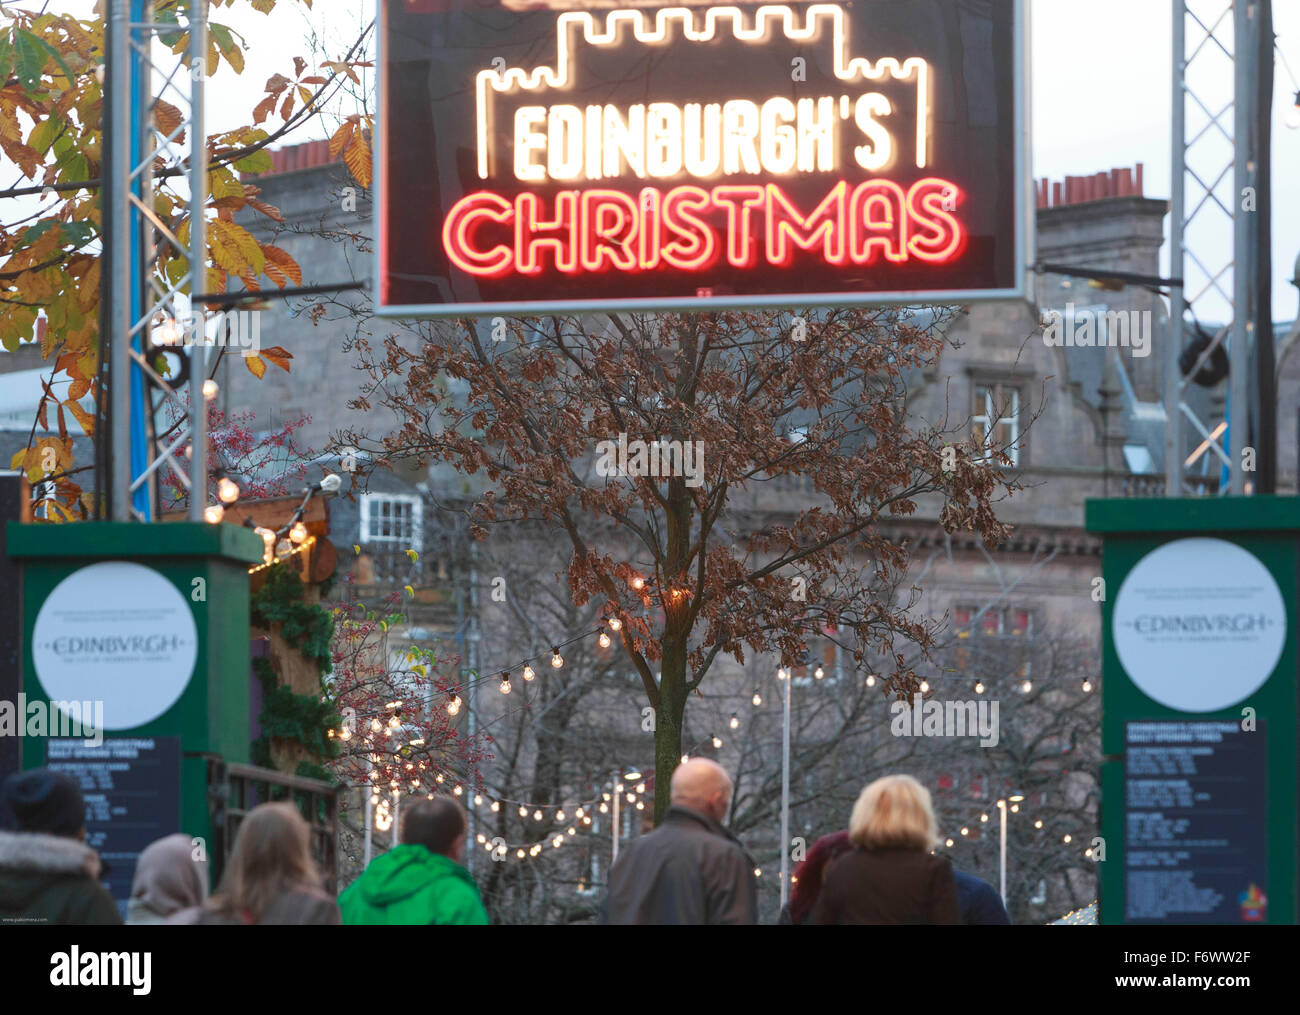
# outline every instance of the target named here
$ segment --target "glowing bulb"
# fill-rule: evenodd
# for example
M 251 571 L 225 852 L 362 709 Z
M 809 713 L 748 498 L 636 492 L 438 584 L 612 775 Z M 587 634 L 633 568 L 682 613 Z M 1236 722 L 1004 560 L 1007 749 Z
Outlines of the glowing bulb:
M 348 727 L 344 727 L 340 734 L 340 739 L 345 741 L 352 739 L 352 730 Z
M 976 694 L 983 694 L 985 689 L 985 685 L 981 682 L 977 681 L 974 688 Z
M 483 800 L 482 796 L 480 794 L 476 794 L 473 799 L 474 804 L 477 806 L 481 805 Z
M 453 694 L 446 707 L 449 714 L 454 716 L 458 713 L 461 707 L 462 701 L 458 694 Z
M 646 790 L 646 783 L 642 782 L 636 785 L 636 792 L 640 793 L 644 793 Z
M 558 669 L 562 667 L 564 663 L 564 661 L 557 648 L 553 650 L 553 654 L 551 660 L 551 665 L 554 669 Z
M 598 638 L 598 643 L 601 648 L 607 648 L 611 645 L 610 639 L 606 633 L 602 631 Z
M 920 685 L 920 691 L 923 693 L 928 693 L 930 689 L 930 686 L 927 681 L 923 680 Z
M 638 800 L 635 805 L 637 810 L 644 810 L 644 802 Z
M 1032 689 L 1032 682 L 1027 679 L 1021 684 L 1021 689 L 1022 693 L 1029 693 Z
M 305 542 L 308 537 L 307 529 L 303 523 L 300 521 L 293 524 L 290 531 L 289 536 L 292 543 L 296 545 Z
M 219 524 L 222 520 L 224 516 L 224 507 L 219 504 L 211 505 L 205 508 L 204 515 L 205 521 L 210 524 Z
M 823 667 L 822 668 L 819 664 L 814 671 L 814 678 L 818 680 L 823 679 L 825 674 Z
M 258 526 L 255 531 L 261 536 L 265 545 L 270 546 L 274 544 L 276 537 L 274 531 L 264 527 Z
M 963 836 L 968 836 L 969 832 L 968 827 L 962 827 L 959 834 Z
M 615 616 L 611 616 L 608 621 L 608 625 L 611 630 L 616 632 L 620 630 L 622 625 L 620 619 Z
M 720 749 L 722 745 L 722 740 L 716 735 L 712 737 L 712 744 L 715 749 Z
M 1043 822 L 1040 818 L 1034 821 L 1034 827 L 1037 829 L 1041 829 L 1043 826 Z
M 875 675 L 868 675 L 866 679 L 866 687 L 875 687 L 876 679 Z
M 756 707 L 761 706 L 762 702 L 762 698 L 760 692 L 756 689 L 752 697 L 752 704 Z
M 556 822 L 563 822 L 565 819 L 565 815 L 563 810 L 557 810 L 555 817 Z M 579 817 L 581 817 L 581 812 L 579 811 L 577 815 Z
M 382 724 L 378 718 L 374 718 L 371 723 L 371 727 L 372 731 L 379 732 L 382 728 Z
M 543 812 L 539 809 L 534 812 L 533 817 L 535 821 L 539 822 L 543 820 Z
M 951 838 L 946 838 L 945 843 L 946 847 L 952 847 L 954 844 L 954 840 Z
M 233 503 L 240 497 L 240 491 L 238 486 L 234 481 L 224 477 L 218 481 L 218 497 L 223 503 L 228 505 Z
M 219 391 L 219 385 L 214 379 L 208 379 L 203 382 L 202 391 L 205 399 L 210 401 L 216 398 Z
M 987 813 L 980 814 L 980 821 L 983 823 L 987 823 L 989 817 Z
M 733 713 L 729 721 L 729 725 L 732 730 L 738 729 L 740 723 L 737 715 Z
M 1063 837 L 1063 842 L 1067 844 L 1072 841 L 1072 836 L 1068 834 Z
M 1093 690 L 1093 686 L 1090 680 L 1085 679 L 1082 684 L 1082 691 L 1085 693 L 1089 693 Z
M 511 691 L 511 684 L 508 675 L 503 674 L 500 686 L 500 690 L 503 695 L 508 695 Z
M 493 801 L 490 807 L 491 812 L 496 813 L 500 811 L 500 801 Z
M 602 814 L 608 814 L 608 805 L 603 802 L 599 806 L 599 812 Z
M 777 679 L 782 681 L 786 679 L 787 673 L 784 668 L 779 668 L 777 674 Z
M 645 584 L 644 579 L 639 576 L 633 579 L 631 584 L 633 589 L 639 591 L 643 589 Z
M 519 811 L 519 815 L 526 818 L 528 814 L 526 807 L 520 805 Z

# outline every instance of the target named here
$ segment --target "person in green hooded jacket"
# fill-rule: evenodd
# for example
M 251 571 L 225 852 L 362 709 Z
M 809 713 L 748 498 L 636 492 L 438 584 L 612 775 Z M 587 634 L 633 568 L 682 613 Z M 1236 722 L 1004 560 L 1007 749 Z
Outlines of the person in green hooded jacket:
M 359 878 L 340 894 L 339 905 L 345 925 L 484 925 L 490 923 L 474 881 L 462 863 L 467 827 L 466 814 L 457 802 L 447 797 L 416 801 L 403 810 L 399 844 L 372 861 Z

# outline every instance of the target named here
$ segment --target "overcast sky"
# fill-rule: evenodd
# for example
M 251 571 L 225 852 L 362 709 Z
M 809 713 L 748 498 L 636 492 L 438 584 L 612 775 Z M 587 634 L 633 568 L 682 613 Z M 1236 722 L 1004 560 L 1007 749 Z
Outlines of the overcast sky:
M 1056 179 L 1145 163 L 1145 194 L 1165 199 L 1170 193 L 1171 0 L 1029 0 L 1032 24 L 1033 158 L 1035 176 Z M 245 73 L 237 80 L 225 67 L 215 80 L 210 103 L 213 129 L 246 123 L 269 75 L 284 69 L 295 54 L 309 55 L 307 45 L 294 46 L 312 26 L 325 39 L 331 56 L 341 55 L 373 12 L 373 0 L 316 0 L 314 13 L 304 15 L 296 4 L 281 0 L 280 9 L 268 17 L 248 11 L 218 11 L 217 17 L 244 32 L 251 43 Z M 1300 131 L 1286 128 L 1283 121 L 1297 87 L 1279 60 L 1275 80 L 1273 172 L 1274 316 L 1281 322 L 1296 318 L 1297 290 L 1289 282 L 1300 246 L 1300 188 L 1293 184 L 1300 172 Z M 1300 73 L 1300 0 L 1277 0 L 1273 6 L 1278 45 L 1293 69 Z M 1231 232 L 1226 217 L 1208 214 L 1193 241 L 1204 259 L 1225 258 L 1231 252 Z M 91 0 L 53 0 L 51 9 L 89 11 Z M 1231 95 L 1226 61 L 1219 79 L 1222 90 L 1216 112 Z M 1221 153 L 1207 150 L 1205 163 L 1215 175 L 1225 163 Z M 1227 305 L 1207 306 L 1203 318 L 1227 316 Z M 1197 0 L 1200 6 L 1217 14 L 1227 0 Z M 324 127 L 294 134 L 300 141 L 326 135 Z M 1195 133 L 1203 121 L 1189 112 L 1189 133 Z M 1221 194 L 1228 201 L 1232 180 L 1229 173 Z M 1205 70 L 1213 77 L 1218 69 L 1208 64 Z M 1196 275 L 1189 269 L 1189 287 Z M 257 45 L 270 38 L 274 45 Z

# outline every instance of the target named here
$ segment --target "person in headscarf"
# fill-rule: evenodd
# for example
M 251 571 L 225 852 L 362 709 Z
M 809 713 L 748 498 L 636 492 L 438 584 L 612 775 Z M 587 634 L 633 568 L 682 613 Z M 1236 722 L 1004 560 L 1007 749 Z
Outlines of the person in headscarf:
M 127 915 L 127 924 L 192 924 L 196 922 L 208 895 L 208 867 L 206 858 L 196 858 L 194 840 L 188 835 L 177 833 L 153 842 L 140 854 L 135 871 Z

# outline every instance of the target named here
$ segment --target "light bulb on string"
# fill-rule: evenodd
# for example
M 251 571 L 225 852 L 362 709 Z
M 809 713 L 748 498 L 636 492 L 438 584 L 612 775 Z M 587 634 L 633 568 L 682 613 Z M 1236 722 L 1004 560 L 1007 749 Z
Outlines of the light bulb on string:
M 876 678 L 874 674 L 869 674 L 867 677 L 865 682 L 867 687 L 874 687 L 876 682 Z
M 551 660 L 551 666 L 557 670 L 563 666 L 564 661 L 557 648 L 553 648 L 553 652 Z
M 528 815 L 528 809 L 524 806 L 520 806 L 518 810 L 519 816 L 526 818 Z
M 1085 679 L 1082 684 L 1081 688 L 1084 693 L 1089 693 L 1093 690 L 1093 686 L 1090 680 Z
M 208 379 L 203 382 L 202 391 L 205 399 L 209 401 L 214 400 L 219 392 L 219 387 L 218 382 L 213 379 Z
M 645 587 L 645 582 L 643 578 L 639 576 L 633 578 L 631 583 L 633 590 L 640 591 Z
M 760 691 L 756 688 L 751 699 L 754 706 L 757 707 L 762 705 L 762 697 Z
M 609 636 L 603 630 L 598 637 L 598 643 L 601 648 L 609 648 L 611 643 Z
M 240 494 L 240 490 L 237 484 L 232 480 L 226 477 L 222 477 L 218 482 L 218 497 L 224 504 L 228 505 L 232 504 L 239 499 Z
M 620 630 L 622 625 L 621 620 L 616 616 L 611 616 L 608 620 L 608 625 L 611 630 L 616 632 Z
M 308 537 L 308 533 L 305 525 L 300 521 L 293 524 L 290 530 L 289 537 L 292 543 L 296 545 L 302 544 Z
M 740 722 L 736 713 L 733 712 L 729 721 L 729 725 L 732 730 L 738 729 Z
M 501 675 L 500 691 L 503 695 L 507 695 L 511 693 L 511 686 L 508 673 L 504 672 Z
M 981 681 L 977 681 L 974 686 L 974 690 L 976 694 L 983 694 L 985 690 L 985 685 Z
M 819 665 L 814 671 L 814 677 L 816 680 L 820 680 L 824 678 L 825 674 L 823 667 Z
M 457 714 L 461 707 L 462 701 L 459 695 L 453 692 L 451 697 L 446 706 L 448 713 L 453 716 Z
M 722 744 L 722 740 L 715 735 L 711 739 L 712 744 L 715 750 L 721 748 Z
M 535 672 L 530 665 L 525 664 L 522 671 L 522 676 L 525 682 L 531 682 L 535 677 Z
M 214 504 L 205 508 L 204 513 L 205 521 L 210 524 L 219 524 L 222 520 L 224 516 L 224 507 L 220 504 Z

